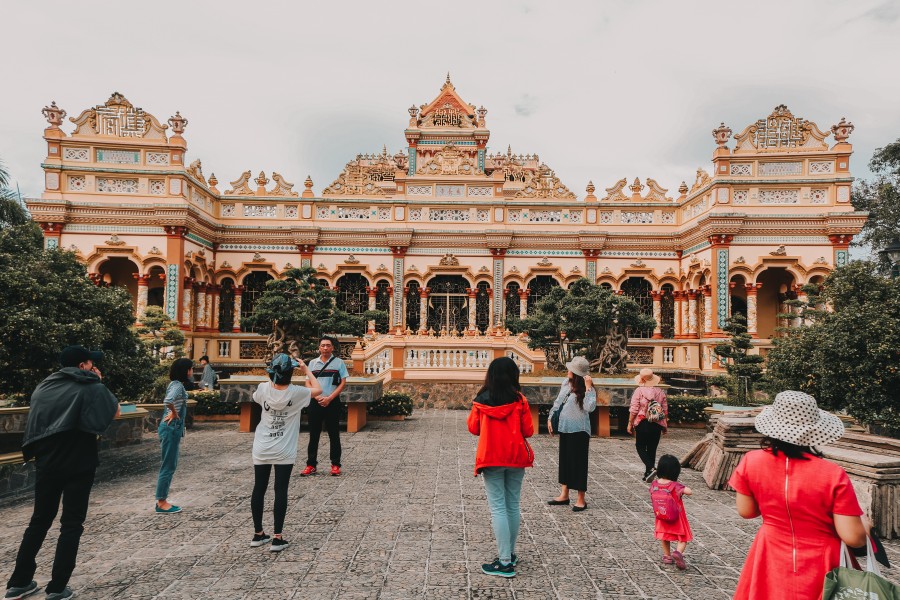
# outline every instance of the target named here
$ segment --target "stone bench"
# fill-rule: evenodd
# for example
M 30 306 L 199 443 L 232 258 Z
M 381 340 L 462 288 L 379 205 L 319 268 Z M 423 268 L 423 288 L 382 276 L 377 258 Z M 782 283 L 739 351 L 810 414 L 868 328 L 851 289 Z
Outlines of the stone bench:
M 349 376 L 340 400 L 347 406 L 347 432 L 352 433 L 360 430 L 367 425 L 367 408 L 369 404 L 380 399 L 383 393 L 383 383 L 380 379 Z M 240 404 L 239 432 L 254 432 L 261 418 L 261 407 L 253 401 L 252 396 L 258 385 L 268 379 L 261 376 L 234 376 L 225 380 L 220 380 L 220 390 L 224 401 Z M 298 385 L 305 385 L 305 377 L 294 377 L 291 382 Z

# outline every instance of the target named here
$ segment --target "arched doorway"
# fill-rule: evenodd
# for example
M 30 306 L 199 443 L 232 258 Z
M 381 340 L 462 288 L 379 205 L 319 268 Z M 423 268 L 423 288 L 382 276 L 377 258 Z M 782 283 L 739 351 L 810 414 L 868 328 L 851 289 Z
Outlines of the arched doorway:
M 406 328 L 412 331 L 418 331 L 420 328 L 420 309 L 421 305 L 420 290 L 420 284 L 416 281 L 410 281 L 406 287 Z
M 368 291 L 367 293 L 368 281 L 362 275 L 355 273 L 349 273 L 339 278 L 336 282 L 337 291 L 336 304 L 337 309 L 353 315 L 361 315 L 368 310 Z
M 380 317 L 376 320 L 376 332 L 383 334 L 388 332 L 391 295 L 389 290 L 390 286 L 390 281 L 382 279 L 376 283 L 375 309 L 384 312 L 384 316 Z
M 746 319 L 747 315 L 747 293 L 745 285 L 746 281 L 743 275 L 733 275 L 729 283 L 730 291 L 730 301 L 731 309 L 730 313 L 732 316 L 736 314 L 742 314 Z
M 653 300 L 650 293 L 652 289 L 650 282 L 641 277 L 630 277 L 622 283 L 621 288 L 625 295 L 639 304 L 642 313 L 651 317 L 653 316 Z M 629 331 L 629 336 L 639 338 L 651 338 L 653 333 L 653 327 L 641 330 Z
M 530 292 L 528 296 L 526 309 L 528 316 L 532 314 L 535 308 L 540 301 L 549 294 L 552 289 L 559 286 L 559 282 L 551 276 L 545 275 L 535 277 L 528 282 L 527 288 Z
M 674 286 L 669 283 L 662 285 L 660 299 L 660 326 L 661 334 L 664 339 L 673 339 L 675 334 L 675 319 Z
M 521 302 L 519 294 L 520 286 L 517 282 L 513 281 L 507 284 L 505 291 L 505 319 L 506 321 L 518 319 L 520 315 L 520 310 Z
M 476 328 L 482 333 L 486 332 L 490 325 L 491 297 L 488 291 L 490 286 L 488 282 L 482 281 L 477 284 L 476 289 Z
M 100 278 L 100 285 L 107 287 L 117 287 L 124 288 L 130 296 L 133 307 L 136 307 L 137 301 L 137 287 L 138 285 L 136 277 L 139 271 L 137 265 L 127 258 L 123 257 L 111 257 L 100 265 L 98 271 Z
M 439 275 L 428 281 L 427 286 L 430 290 L 428 301 L 428 314 L 427 329 L 438 333 L 443 330 L 448 333 L 463 332 L 468 328 L 468 306 L 469 298 L 466 290 L 469 286 L 468 282 L 461 276 L 445 275 Z
M 148 295 L 147 306 L 153 306 L 164 307 L 165 285 L 165 272 L 162 266 L 154 265 L 147 271 L 148 279 Z
M 220 280 L 219 305 L 219 318 L 218 320 L 220 332 L 232 332 L 234 325 L 234 304 L 235 298 L 234 289 L 235 287 L 233 278 L 227 277 Z
M 252 315 L 256 303 L 260 296 L 264 293 L 267 282 L 274 278 L 268 273 L 261 271 L 253 271 L 245 276 L 242 282 L 244 289 L 241 302 L 241 320 L 242 318 L 241 330 L 246 332 L 267 333 L 269 331 L 258 331 L 243 325 L 243 319 Z
M 769 338 L 776 337 L 778 327 L 786 325 L 783 319 L 779 319 L 777 314 L 787 312 L 784 302 L 793 296 L 792 287 L 795 281 L 793 275 L 784 267 L 769 267 L 757 275 L 756 282 L 762 284 L 757 293 L 757 333 L 760 338 Z

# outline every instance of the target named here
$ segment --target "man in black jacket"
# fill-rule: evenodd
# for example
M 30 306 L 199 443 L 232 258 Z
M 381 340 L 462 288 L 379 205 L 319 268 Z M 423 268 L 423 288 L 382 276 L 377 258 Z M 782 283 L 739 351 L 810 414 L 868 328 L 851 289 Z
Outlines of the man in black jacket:
M 22 450 L 26 461 L 34 458 L 36 474 L 33 514 L 18 551 L 15 570 L 8 582 L 5 599 L 23 598 L 37 592 L 39 588 L 33 578 L 36 568 L 36 557 L 62 503 L 61 526 L 53 565 L 52 578 L 46 588 L 47 600 L 62 600 L 73 596 L 67 585 L 74 568 L 98 460 L 97 436 L 103 433 L 119 413 L 118 401 L 102 382 L 100 372 L 94 364 L 102 358 L 102 353 L 90 351 L 81 346 L 69 346 L 61 352 L 60 361 L 63 368 L 41 382 L 32 395 Z

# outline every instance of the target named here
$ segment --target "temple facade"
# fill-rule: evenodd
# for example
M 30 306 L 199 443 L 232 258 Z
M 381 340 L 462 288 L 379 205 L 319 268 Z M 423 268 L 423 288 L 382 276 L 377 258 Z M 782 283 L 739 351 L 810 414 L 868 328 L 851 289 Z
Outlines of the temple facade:
M 536 154 L 489 150 L 488 110 L 465 102 L 448 79 L 431 103 L 410 107 L 401 151 L 357 154 L 319 194 L 308 176 L 299 191 L 283 174 L 246 171 L 225 186 L 188 152 L 187 119 L 176 113 L 164 123 L 115 92 L 105 103 L 85 110 L 64 125 L 65 112 L 54 103 L 44 109 L 46 150 L 44 194 L 26 203 L 43 230 L 47 246 L 76 251 L 96 284 L 126 287 L 133 300 L 138 321 L 148 305 L 159 305 L 185 329 L 192 357 L 208 354 L 220 366 L 258 364 L 265 353 L 265 337 L 241 329 L 241 317 L 250 314 L 267 281 L 294 267 L 313 266 L 347 312 L 383 309 L 389 318 L 371 324 L 367 344 L 356 347 L 357 371 L 391 372 L 395 378 L 428 377 L 429 369 L 450 368 L 481 374 L 490 358 L 506 352 L 528 370 L 542 367 L 542 358 L 505 330 L 509 316 L 525 316 L 548 291 L 584 277 L 635 299 L 658 323 L 652 330 L 630 332 L 629 363 L 676 371 L 711 371 L 721 367 L 711 352 L 732 312 L 745 313 L 759 352 L 764 354 L 779 326 L 802 326 L 798 319 L 778 319 L 786 301 L 848 260 L 848 246 L 867 218 L 850 206 L 852 125 L 843 119 L 825 130 L 781 106 L 735 133 L 723 123 L 713 130 L 712 161 L 671 192 L 653 179 L 624 178 L 598 190 L 590 181 L 580 197 Z

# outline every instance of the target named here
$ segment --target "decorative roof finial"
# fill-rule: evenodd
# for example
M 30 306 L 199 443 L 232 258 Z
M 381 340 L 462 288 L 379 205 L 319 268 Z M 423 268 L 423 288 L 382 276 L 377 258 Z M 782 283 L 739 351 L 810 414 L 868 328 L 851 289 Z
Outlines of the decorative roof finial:
M 450 73 L 448 70 L 446 80 L 446 84 L 451 84 Z
M 717 144 L 717 148 L 725 148 L 733 131 L 722 122 L 719 127 L 713 130 L 712 134 Z
M 639 178 L 636 177 L 633 184 L 629 188 L 633 193 L 634 196 L 639 196 L 641 191 L 644 189 L 644 185 L 641 184 Z
M 831 129 L 834 135 L 835 140 L 839 143 L 845 143 L 855 128 L 852 122 L 846 121 L 845 117 L 842 117 L 839 123 L 835 125 L 833 125 Z
M 485 127 L 485 117 L 487 113 L 487 109 L 480 105 L 476 112 L 478 116 L 478 121 L 477 123 L 478 127 Z
M 681 195 L 681 196 L 685 196 L 688 193 L 689 189 L 685 181 L 682 181 L 680 186 L 679 186 L 678 190 Z
M 255 180 L 259 187 L 258 186 L 257 195 L 265 195 L 266 192 L 265 187 L 269 182 L 269 179 L 266 178 L 264 173 L 262 170 L 259 175 Z
M 313 181 L 309 175 L 304 182 L 305 189 L 301 195 L 305 198 L 314 197 L 314 194 L 312 190 L 313 185 Z
M 59 108 L 53 100 L 50 106 L 46 106 L 42 109 L 42 113 L 52 128 L 57 129 L 67 114 L 65 110 Z
M 188 120 L 180 115 L 180 111 L 176 111 L 176 115 L 169 118 L 168 123 L 172 128 L 173 132 L 176 136 L 180 136 L 183 133 L 185 128 L 188 124 Z
M 218 193 L 218 190 L 216 188 L 218 181 L 214 173 L 211 173 L 211 174 L 208 180 L 208 183 L 210 187 L 210 190 L 214 192 L 214 193 Z
M 586 188 L 587 195 L 585 200 L 596 200 L 594 193 L 596 189 L 592 181 L 589 181 Z

